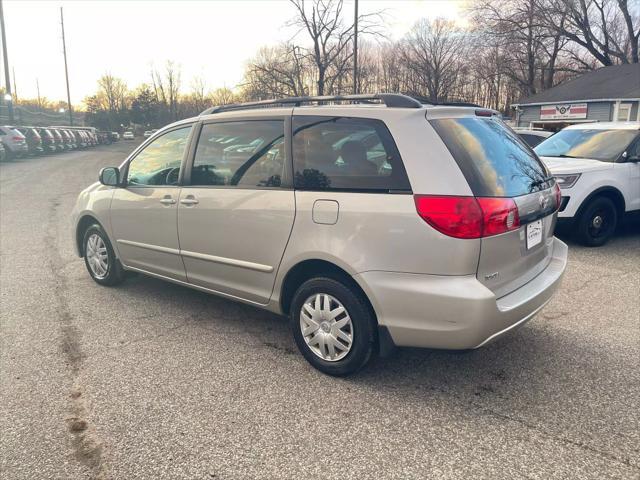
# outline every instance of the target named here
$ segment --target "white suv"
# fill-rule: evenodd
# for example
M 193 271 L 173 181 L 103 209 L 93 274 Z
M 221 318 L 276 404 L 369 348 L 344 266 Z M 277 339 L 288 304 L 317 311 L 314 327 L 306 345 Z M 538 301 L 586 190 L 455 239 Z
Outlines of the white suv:
M 623 216 L 640 212 L 640 122 L 604 122 L 569 126 L 538 145 L 535 150 L 549 168 L 561 188 L 562 200 L 559 215 L 559 225 L 569 225 L 580 242 L 588 246 L 600 246 L 607 242 L 614 233 Z

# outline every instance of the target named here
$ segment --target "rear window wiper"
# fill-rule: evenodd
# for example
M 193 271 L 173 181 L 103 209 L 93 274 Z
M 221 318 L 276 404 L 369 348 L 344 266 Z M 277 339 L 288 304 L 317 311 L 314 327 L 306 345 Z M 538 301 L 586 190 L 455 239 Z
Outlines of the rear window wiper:
M 539 180 L 532 181 L 530 185 L 530 189 L 532 187 L 538 187 L 543 185 L 553 179 L 555 178 L 553 176 L 549 176 Z

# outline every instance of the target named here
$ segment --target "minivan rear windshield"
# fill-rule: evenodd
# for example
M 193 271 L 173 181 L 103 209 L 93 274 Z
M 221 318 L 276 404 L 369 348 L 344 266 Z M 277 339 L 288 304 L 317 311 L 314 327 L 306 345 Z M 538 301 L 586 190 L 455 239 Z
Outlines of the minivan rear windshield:
M 463 173 L 474 195 L 490 197 L 513 197 L 527 194 L 550 187 L 547 180 L 549 175 L 542 163 L 531 149 L 497 118 L 461 117 L 459 118 L 435 119 L 429 121 L 445 144 Z
M 542 156 L 572 158 L 585 158 L 609 162 L 615 162 L 638 134 L 638 130 L 623 129 L 611 130 L 586 128 L 582 129 L 566 129 L 557 133 L 537 146 L 535 150 L 538 155 Z

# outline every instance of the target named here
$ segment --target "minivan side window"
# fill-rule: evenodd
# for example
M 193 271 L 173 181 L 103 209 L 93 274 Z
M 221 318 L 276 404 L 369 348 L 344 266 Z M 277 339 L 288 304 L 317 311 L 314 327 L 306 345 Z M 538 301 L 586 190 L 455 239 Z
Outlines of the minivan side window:
M 284 120 L 255 120 L 205 124 L 202 128 L 198 142 L 191 174 L 191 185 L 200 186 L 255 187 L 281 187 L 285 163 Z
M 400 155 L 389 131 L 382 121 L 373 119 L 342 117 L 298 116 L 293 119 L 293 133 L 294 186 L 298 189 L 319 190 L 353 190 L 372 191 L 407 190 L 411 189 Z
M 156 186 L 177 185 L 180 168 L 189 136 L 191 131 L 191 126 L 173 130 L 157 138 L 140 151 L 128 165 L 127 184 L 133 186 Z

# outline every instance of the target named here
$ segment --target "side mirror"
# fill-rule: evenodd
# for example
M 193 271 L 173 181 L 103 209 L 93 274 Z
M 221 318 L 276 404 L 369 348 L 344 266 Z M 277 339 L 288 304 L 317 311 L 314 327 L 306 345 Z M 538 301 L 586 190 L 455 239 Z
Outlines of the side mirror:
M 108 186 L 118 186 L 120 183 L 120 173 L 118 167 L 105 167 L 100 170 L 99 176 L 99 180 L 101 184 Z

